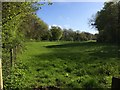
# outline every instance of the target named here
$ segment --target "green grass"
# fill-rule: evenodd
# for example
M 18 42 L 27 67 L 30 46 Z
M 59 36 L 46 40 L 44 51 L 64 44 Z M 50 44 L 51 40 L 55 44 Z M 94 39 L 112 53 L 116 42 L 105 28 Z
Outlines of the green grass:
M 19 56 L 18 60 L 22 63 L 16 68 L 20 68 L 15 70 L 15 72 L 20 74 L 20 76 L 18 75 L 15 76 L 19 83 L 21 82 L 21 85 L 24 85 L 24 87 L 35 87 L 37 88 L 43 86 L 41 87 L 48 86 L 54 86 L 64 88 L 110 88 L 111 86 L 112 76 L 118 76 L 120 73 L 120 50 L 117 45 L 113 44 L 104 44 L 93 42 L 27 42 L 26 45 L 26 50 L 20 55 Z

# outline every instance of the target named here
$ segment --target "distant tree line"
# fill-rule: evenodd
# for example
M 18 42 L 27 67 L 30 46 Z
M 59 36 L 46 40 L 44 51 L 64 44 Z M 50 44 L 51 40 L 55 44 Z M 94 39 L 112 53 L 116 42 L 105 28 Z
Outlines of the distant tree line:
M 92 40 L 96 40 L 96 35 L 90 34 L 92 33 L 84 32 L 80 32 L 79 30 L 75 31 L 72 29 L 65 29 L 65 28 L 63 29 L 58 26 L 51 26 L 51 28 L 49 29 L 47 24 L 35 15 L 31 14 L 30 14 L 28 15 L 27 15 L 23 22 L 22 24 L 21 22 L 21 26 L 24 27 L 25 31 L 24 29 L 24 35 L 27 40 L 32 40 L 43 41 L 47 40 L 45 41 L 60 41 L 58 40 L 67 41 L 83 41 Z
M 97 12 L 95 17 L 91 19 L 91 25 L 93 26 L 98 30 L 99 34 L 97 36 L 97 41 L 100 42 L 116 43 L 120 43 L 120 1 L 118 2 L 110 2 L 104 3 L 104 7 L 102 8 L 103 9 Z
M 43 41 L 45 40 L 50 41 L 83 41 L 92 40 L 96 40 L 96 33 L 95 35 L 88 32 L 85 32 L 75 31 L 72 29 L 64 29 L 66 28 L 63 29 L 58 26 L 51 26 L 51 28 L 47 30 L 47 28 L 45 31 L 41 32 L 40 33 L 36 32 L 38 34 L 37 38 L 34 37 L 30 38 L 31 36 L 27 34 L 29 37 L 29 39 Z M 40 31 L 42 31 L 41 29 Z
M 63 29 L 63 33 L 61 39 L 61 40 L 68 41 L 83 41 L 92 40 L 96 40 L 96 35 L 92 34 L 88 32 L 80 32 L 79 30 L 75 31 L 74 31 L 71 29 Z

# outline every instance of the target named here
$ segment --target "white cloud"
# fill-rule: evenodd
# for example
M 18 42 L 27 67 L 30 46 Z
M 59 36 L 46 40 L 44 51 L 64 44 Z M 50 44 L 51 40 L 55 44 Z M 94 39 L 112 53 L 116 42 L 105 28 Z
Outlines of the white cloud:
M 49 25 L 49 30 L 51 27 L 52 26 L 57 26 L 61 28 L 62 29 L 64 28 L 60 25 L 52 24 L 54 25 Z
M 48 28 L 51 29 L 51 25 L 49 25 Z
M 66 28 L 67 29 L 71 28 L 72 27 L 68 24 L 63 25 L 63 26 L 55 24 L 51 24 L 53 25 L 49 25 L 49 30 L 51 27 L 52 26 L 57 26 L 61 28 L 62 29 Z

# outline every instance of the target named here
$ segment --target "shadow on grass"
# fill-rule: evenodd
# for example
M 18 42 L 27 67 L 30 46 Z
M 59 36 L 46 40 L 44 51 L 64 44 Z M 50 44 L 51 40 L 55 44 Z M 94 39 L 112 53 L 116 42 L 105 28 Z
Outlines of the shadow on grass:
M 58 59 L 74 62 L 83 62 L 83 61 L 87 63 L 87 62 L 91 62 L 95 60 L 109 60 L 111 58 L 116 58 L 120 59 L 120 50 L 119 50 L 117 45 L 113 44 L 105 43 L 107 44 L 103 43 L 90 42 L 86 42 L 80 43 L 76 42 L 74 43 L 70 43 L 57 45 L 53 45 L 45 46 L 47 48 L 54 48 L 53 52 L 45 54 L 39 55 L 34 56 L 42 60 L 48 59 L 49 60 L 56 60 L 56 58 Z M 97 48 L 97 49 L 92 50 L 83 52 L 81 52 L 75 51 L 74 53 L 74 49 L 73 50 L 73 52 L 71 52 L 70 48 L 73 48 L 76 47 L 80 47 L 80 50 L 83 51 L 83 47 L 88 49 L 92 47 L 92 48 L 96 47 L 94 48 Z M 62 50 L 62 48 L 66 48 L 66 51 Z M 98 49 L 99 47 L 100 47 L 102 48 Z M 55 49 L 56 48 L 58 49 Z
M 58 45 L 54 45 L 44 46 L 47 48 L 64 48 L 75 47 L 79 47 L 82 46 L 80 47 L 85 46 L 94 46 L 98 44 L 95 42 L 75 42 L 73 43 L 67 43 Z

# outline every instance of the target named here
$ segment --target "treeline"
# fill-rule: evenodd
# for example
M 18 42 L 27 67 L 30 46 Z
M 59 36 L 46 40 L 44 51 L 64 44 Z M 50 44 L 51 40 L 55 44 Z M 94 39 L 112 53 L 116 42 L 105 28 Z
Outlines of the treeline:
M 94 40 L 96 39 L 96 33 L 95 35 L 88 32 L 85 32 L 75 31 L 72 29 L 61 29 L 61 28 L 56 26 L 52 26 L 50 30 L 48 31 L 51 33 L 50 37 L 51 35 L 50 40 L 56 40 L 69 41 L 81 41 Z M 58 36 L 55 36 L 55 34 L 58 34 Z M 57 32 L 58 30 L 59 32 L 60 33 Z M 56 28 L 56 33 L 55 31 Z
M 102 10 L 98 11 L 96 15 L 92 20 L 91 18 L 91 25 L 95 27 L 99 32 L 98 36 L 97 37 L 97 41 L 100 42 L 116 43 L 120 43 L 120 1 L 118 2 L 110 2 L 104 3 L 104 8 L 103 6 Z
M 51 28 L 48 28 L 48 25 L 42 20 L 35 15 L 37 14 L 27 14 L 24 18 L 22 22 L 21 21 L 19 29 L 23 31 L 22 33 L 24 37 L 25 40 L 38 41 L 56 41 L 60 40 L 67 41 L 80 41 L 95 40 L 96 38 L 96 34 L 94 35 L 90 33 L 86 32 L 80 32 L 79 30 L 75 31 L 72 29 L 65 29 L 65 28 L 63 29 L 58 26 L 51 26 Z
M 24 27 L 25 30 L 24 35 L 27 40 L 33 41 L 37 40 L 38 41 L 60 41 L 58 40 L 67 41 L 83 41 L 92 40 L 96 40 L 96 34 L 94 35 L 90 33 L 86 32 L 75 31 L 72 29 L 65 29 L 65 28 L 63 29 L 58 26 L 51 26 L 51 28 L 48 28 L 48 25 L 43 21 L 35 15 L 29 14 L 31 15 L 27 15 L 26 18 L 25 18 L 23 23 L 21 23 L 21 26 Z

